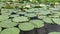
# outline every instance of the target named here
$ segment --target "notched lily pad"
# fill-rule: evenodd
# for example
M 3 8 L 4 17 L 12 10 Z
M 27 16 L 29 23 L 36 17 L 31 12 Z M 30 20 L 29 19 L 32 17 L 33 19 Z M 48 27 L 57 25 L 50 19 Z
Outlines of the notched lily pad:
M 60 18 L 52 18 L 52 19 L 54 22 L 55 23 L 59 25 L 60 25 Z
M 51 18 L 47 17 L 46 16 L 43 20 L 44 22 L 49 23 L 53 23 Z
M 30 23 L 20 23 L 19 25 L 19 29 L 20 29 L 24 31 L 29 31 L 34 29 L 34 25 Z
M 44 26 L 44 22 L 41 20 L 32 20 L 30 21 L 35 27 L 36 28 L 40 28 Z

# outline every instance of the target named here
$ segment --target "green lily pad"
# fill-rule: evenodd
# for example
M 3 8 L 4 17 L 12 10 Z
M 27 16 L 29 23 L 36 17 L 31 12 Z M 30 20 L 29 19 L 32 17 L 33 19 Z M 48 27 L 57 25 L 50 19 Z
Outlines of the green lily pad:
M 40 20 L 32 20 L 30 21 L 35 27 L 36 28 L 40 28 L 44 26 L 44 22 Z
M 60 34 L 60 32 L 49 32 L 51 33 L 47 33 L 50 34 Z
M 19 12 L 16 14 L 26 14 L 26 12 Z
M 0 26 L 0 33 L 2 29 Z
M 5 13 L 9 12 L 9 9 L 1 9 L 1 13 Z
M 10 17 L 8 15 L 0 15 L 0 21 L 6 20 Z
M 40 15 L 42 16 L 38 15 L 39 20 L 40 19 L 43 19 L 47 16 L 44 16 Z
M 13 22 L 21 22 L 28 21 L 30 20 L 26 17 L 22 16 L 18 17 L 14 17 L 13 19 Z
M 30 23 L 20 23 L 19 25 L 19 29 L 20 29 L 24 31 L 29 31 L 34 29 L 34 25 Z
M 44 22 L 49 23 L 53 23 L 51 18 L 47 17 L 43 19 Z
M 27 12 L 33 12 L 35 10 L 33 9 L 23 9 Z
M 59 18 L 59 15 L 51 15 L 48 17 L 53 18 Z
M 30 17 L 34 17 L 38 16 L 34 13 L 28 13 L 30 14 L 25 14 L 25 16 Z
M 18 28 L 6 28 L 8 29 L 4 29 L 1 33 L 2 34 L 19 34 L 19 32 L 20 32 Z
M 58 11 L 60 9 L 56 8 L 50 8 L 50 10 Z
M 60 13 L 59 11 L 51 11 L 51 13 L 56 13 L 54 14 L 59 13 Z
M 54 22 L 55 23 L 59 25 L 60 25 L 60 18 L 52 18 L 52 19 Z
M 2 21 L 0 24 L 0 27 L 8 28 L 16 26 L 18 23 L 15 23 L 10 20 L 5 20 L 6 21 Z
M 18 17 L 20 15 L 11 15 L 8 17 Z
M 50 14 L 50 11 L 42 10 L 37 14 L 40 15 L 38 14 L 42 15 L 45 15 Z

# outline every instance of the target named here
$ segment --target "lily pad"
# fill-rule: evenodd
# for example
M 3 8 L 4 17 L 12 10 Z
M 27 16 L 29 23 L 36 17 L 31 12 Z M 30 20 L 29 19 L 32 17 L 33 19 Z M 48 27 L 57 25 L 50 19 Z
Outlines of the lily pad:
M 0 21 L 6 20 L 10 17 L 8 15 L 0 15 Z
M 51 33 L 47 33 L 50 34 L 60 34 L 60 32 L 49 32 Z
M 13 27 L 17 25 L 19 23 L 15 23 L 10 20 L 4 20 L 6 21 L 2 21 L 0 24 L 0 27 L 7 28 Z
M 36 17 L 37 15 L 33 13 L 28 13 L 30 14 L 25 14 L 25 16 L 30 17 Z
M 1 33 L 2 34 L 19 34 L 19 32 L 20 32 L 18 28 L 6 28 L 8 29 L 4 29 Z
M 40 19 L 44 19 L 46 17 L 48 16 L 46 16 L 40 15 L 42 16 L 38 15 L 39 20 Z
M 34 25 L 30 23 L 20 23 L 19 25 L 19 29 L 20 29 L 24 31 L 29 31 L 34 29 Z
M 50 11 L 42 10 L 37 14 L 40 15 L 38 14 L 45 15 L 50 14 Z
M 41 20 L 32 20 L 30 21 L 35 27 L 36 28 L 40 28 L 44 26 L 44 22 Z
M 58 24 L 59 26 L 60 24 L 60 18 L 53 18 L 52 21 L 53 19 L 54 23 Z
M 44 22 L 49 23 L 53 23 L 51 18 L 47 17 L 43 19 Z
M 0 33 L 2 29 L 0 26 Z
M 33 9 L 23 9 L 27 12 L 33 12 L 35 10 Z
M 15 15 L 11 15 L 8 17 L 18 17 L 20 15 L 17 15 L 13 14 Z
M 13 22 L 21 22 L 28 21 L 30 20 L 26 17 L 22 16 L 18 17 L 14 17 L 13 19 Z
M 48 17 L 53 18 L 59 18 L 59 15 L 51 15 Z
M 1 13 L 8 13 L 9 11 L 9 9 L 1 9 Z

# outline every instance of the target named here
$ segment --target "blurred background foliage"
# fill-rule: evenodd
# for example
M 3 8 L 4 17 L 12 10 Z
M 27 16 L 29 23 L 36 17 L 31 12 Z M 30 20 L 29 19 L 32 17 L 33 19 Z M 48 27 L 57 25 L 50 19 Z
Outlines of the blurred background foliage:
M 24 2 L 25 1 L 35 3 L 45 3 L 50 2 L 51 3 L 60 2 L 60 0 L 0 0 L 0 2 L 4 1 L 3 2 L 9 1 L 14 2 L 14 1 L 19 2 Z

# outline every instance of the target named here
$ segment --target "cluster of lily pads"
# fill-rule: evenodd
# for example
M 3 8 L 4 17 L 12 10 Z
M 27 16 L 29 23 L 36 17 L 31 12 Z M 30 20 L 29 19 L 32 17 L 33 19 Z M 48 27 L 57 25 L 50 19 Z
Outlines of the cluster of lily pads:
M 30 31 L 36 28 L 42 28 L 44 25 L 44 23 L 55 24 L 60 25 L 60 5 L 56 5 L 56 7 L 50 7 L 50 5 L 43 5 L 43 3 L 41 7 L 41 4 L 25 3 L 27 2 L 22 3 L 18 3 L 12 2 L 13 3 L 9 2 L 0 2 L 0 34 L 19 34 L 21 30 L 24 31 Z M 59 34 L 59 32 L 52 32 L 47 34 L 54 34 L 58 33 Z M 39 7 L 39 8 L 38 9 L 38 7 Z

